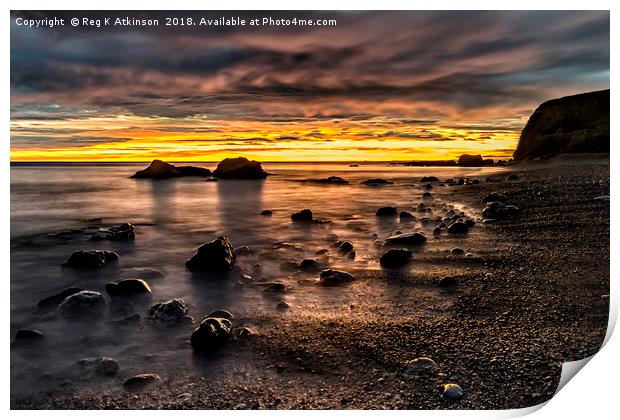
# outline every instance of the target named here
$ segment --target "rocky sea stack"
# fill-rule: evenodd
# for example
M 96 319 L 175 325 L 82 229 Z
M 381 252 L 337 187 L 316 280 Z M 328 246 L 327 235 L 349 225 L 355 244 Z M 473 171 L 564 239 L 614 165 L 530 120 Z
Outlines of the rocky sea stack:
M 251 161 L 244 157 L 240 157 L 236 158 L 227 158 L 221 161 L 213 173 L 216 177 L 224 179 L 263 179 L 267 177 L 268 173 L 263 170 L 260 162 L 256 161 Z
M 515 160 L 521 160 L 537 158 L 545 158 L 564 153 L 610 153 L 610 90 L 601 90 L 547 101 L 540 105 L 530 117 L 525 127 L 522 131 L 518 145 L 513 155 Z
M 211 171 L 206 168 L 191 166 L 176 166 L 156 159 L 152 161 L 150 165 L 145 169 L 136 172 L 131 178 L 167 179 L 177 177 L 190 176 L 207 177 L 211 175 Z

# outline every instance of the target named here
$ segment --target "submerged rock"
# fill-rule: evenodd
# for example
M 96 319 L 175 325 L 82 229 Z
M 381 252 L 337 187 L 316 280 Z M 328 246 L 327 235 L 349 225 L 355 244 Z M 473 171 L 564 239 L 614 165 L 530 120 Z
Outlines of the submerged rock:
M 153 160 L 147 168 L 136 172 L 131 178 L 164 179 L 187 176 L 197 176 L 206 177 L 211 175 L 211 171 L 209 169 L 190 166 L 180 166 L 178 167 L 160 160 Z
M 393 206 L 387 206 L 379 208 L 376 212 L 376 216 L 379 217 L 395 217 L 397 214 L 397 208 Z
M 486 219 L 506 219 L 515 217 L 521 215 L 521 210 L 517 207 L 513 205 L 507 205 L 502 202 L 498 201 L 488 202 L 481 215 Z
M 313 215 L 311 210 L 309 209 L 304 209 L 300 211 L 292 214 L 291 216 L 291 220 L 293 221 L 300 222 L 312 222 L 313 220 Z
M 373 179 L 369 179 L 362 182 L 362 184 L 369 186 L 380 186 L 389 185 L 394 184 L 392 183 L 394 182 L 379 178 L 375 178 Z
M 333 184 L 346 185 L 350 183 L 346 180 L 340 177 L 336 176 L 330 176 L 330 177 L 323 179 L 313 179 L 308 181 L 310 182 L 326 184 Z
M 84 251 L 75 251 L 62 266 L 83 269 L 89 269 L 100 268 L 104 266 L 118 261 L 119 257 L 115 252 L 106 250 L 88 250 Z
M 104 297 L 100 292 L 90 291 L 85 290 L 74 294 L 67 297 L 60 303 L 58 308 L 61 314 L 65 316 L 80 316 L 100 314 L 106 309 L 106 302 Z
M 155 304 L 148 311 L 146 317 L 147 321 L 157 325 L 169 325 L 180 322 L 187 316 L 188 308 L 185 302 L 181 299 L 175 299 Z
M 39 301 L 37 306 L 39 310 L 43 311 L 48 310 L 52 310 L 58 307 L 59 304 L 67 297 L 85 290 L 85 289 L 78 287 L 71 287 L 61 291 L 57 294 L 47 297 Z
M 425 235 L 421 233 L 417 232 L 411 232 L 409 233 L 404 233 L 388 237 L 385 241 L 385 245 L 398 245 L 413 246 L 422 245 L 426 243 L 427 239 Z
M 354 277 L 350 274 L 346 272 L 330 269 L 326 269 L 321 272 L 320 277 L 320 284 L 327 286 L 335 286 L 343 284 L 348 283 L 354 280 Z
M 270 210 L 264 210 L 262 211 L 261 211 L 260 215 L 265 216 L 272 216 L 273 212 Z
M 198 248 L 197 252 L 191 259 L 186 262 L 186 266 L 190 271 L 195 272 L 225 273 L 231 271 L 235 263 L 236 257 L 230 240 L 225 236 L 220 236 L 212 242 L 205 244 Z
M 437 177 L 433 176 L 423 176 L 420 181 L 423 182 L 437 182 L 440 180 Z
M 256 161 L 251 161 L 244 157 L 239 157 L 235 158 L 227 158 L 221 161 L 213 173 L 216 177 L 224 179 L 263 179 L 267 177 L 268 173 L 263 170 L 260 162 Z
M 148 283 L 141 279 L 137 279 L 127 279 L 116 282 L 111 282 L 105 285 L 106 292 L 112 297 L 127 297 L 127 298 L 151 294 L 151 289 Z
M 462 398 L 464 393 L 462 388 L 458 385 L 456 384 L 451 383 L 443 385 L 443 389 L 442 394 L 444 398 L 451 400 L 458 400 Z
M 142 373 L 144 374 L 139 374 L 127 379 L 123 385 L 125 389 L 131 390 L 135 390 L 150 385 L 154 384 L 162 380 L 159 375 L 150 373 Z
M 91 358 L 84 358 L 75 363 L 78 370 L 77 374 L 83 379 L 88 379 L 97 376 L 105 376 L 109 377 L 116 376 L 120 370 L 120 366 L 116 360 L 108 357 L 95 357 Z
M 129 223 L 123 223 L 123 224 L 115 226 L 105 229 L 100 229 L 91 236 L 90 240 L 103 240 L 118 241 L 133 240 L 135 237 L 135 229 L 133 225 Z
M 400 268 L 410 263 L 412 254 L 411 251 L 404 249 L 390 249 L 381 256 L 380 261 L 380 265 L 385 268 L 391 269 L 395 269 Z
M 201 351 L 208 351 L 217 349 L 226 343 L 232 337 L 232 324 L 230 320 L 225 318 L 220 318 L 208 317 L 202 321 L 200 325 L 193 332 L 190 339 L 192 347 L 196 350 Z

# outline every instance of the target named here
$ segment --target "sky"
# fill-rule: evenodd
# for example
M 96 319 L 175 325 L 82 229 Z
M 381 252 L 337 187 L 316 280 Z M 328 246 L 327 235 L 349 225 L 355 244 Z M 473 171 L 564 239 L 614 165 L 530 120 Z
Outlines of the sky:
M 609 87 L 609 12 L 472 11 L 462 12 L 11 12 L 11 161 L 147 161 L 157 158 L 169 161 L 218 161 L 225 157 L 242 156 L 263 161 L 398 161 L 452 159 L 466 152 L 497 159 L 510 158 L 529 115 L 545 100 Z M 71 17 L 110 18 L 122 17 L 159 19 L 159 27 L 72 27 L 67 24 Z M 213 19 L 234 16 L 246 19 L 246 26 L 164 26 L 166 16 Z M 336 19 L 336 26 L 248 26 L 249 19 L 265 17 L 276 19 Z M 41 19 L 54 17 L 65 18 L 65 26 L 32 28 L 17 24 L 16 18 Z

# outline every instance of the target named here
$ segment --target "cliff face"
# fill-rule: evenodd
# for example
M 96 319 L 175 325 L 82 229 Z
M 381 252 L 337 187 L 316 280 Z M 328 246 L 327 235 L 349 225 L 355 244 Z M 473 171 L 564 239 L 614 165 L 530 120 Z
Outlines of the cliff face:
M 514 160 L 520 160 L 539 157 L 545 158 L 562 153 L 608 153 L 610 149 L 610 90 L 603 90 L 556 99 L 548 101 L 539 106 L 529 119 L 521 134 L 517 148 L 513 154 Z

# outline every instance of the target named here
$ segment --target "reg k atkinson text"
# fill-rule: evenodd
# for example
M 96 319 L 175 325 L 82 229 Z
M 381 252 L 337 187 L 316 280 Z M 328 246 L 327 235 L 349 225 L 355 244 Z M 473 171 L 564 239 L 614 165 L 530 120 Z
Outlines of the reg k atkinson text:
M 228 17 L 222 16 L 217 18 L 201 17 L 167 17 L 146 19 L 142 18 L 122 17 L 100 17 L 96 18 L 86 17 L 62 18 L 55 17 L 51 18 L 33 19 L 19 17 L 15 18 L 15 25 L 32 28 L 50 28 L 66 26 L 79 27 L 143 27 L 166 26 L 200 26 L 209 27 L 260 26 L 337 26 L 337 19 L 318 18 L 276 17 L 243 18 L 235 16 Z

